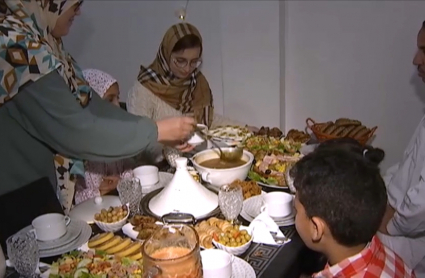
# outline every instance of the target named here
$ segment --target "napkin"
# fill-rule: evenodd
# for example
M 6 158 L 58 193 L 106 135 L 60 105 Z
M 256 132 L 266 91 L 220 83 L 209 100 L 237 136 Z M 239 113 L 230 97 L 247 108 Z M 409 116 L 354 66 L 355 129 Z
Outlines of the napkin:
M 283 233 L 280 230 L 278 225 L 274 221 L 267 213 L 267 211 L 264 211 L 257 216 L 250 224 L 249 227 L 252 232 L 253 242 L 270 245 L 282 245 L 281 243 L 277 244 L 270 232 L 276 233 L 276 236 L 285 237 Z M 290 242 L 289 239 L 285 244 Z

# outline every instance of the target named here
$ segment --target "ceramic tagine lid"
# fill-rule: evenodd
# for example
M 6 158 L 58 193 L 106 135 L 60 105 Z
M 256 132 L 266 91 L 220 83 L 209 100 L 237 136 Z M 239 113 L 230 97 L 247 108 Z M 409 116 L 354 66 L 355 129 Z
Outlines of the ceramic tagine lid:
M 98 197 L 90 199 L 79 204 L 72 208 L 69 213 L 69 217 L 72 219 L 76 219 L 84 221 L 90 224 L 94 222 L 94 218 L 95 214 L 100 212 L 103 208 L 107 209 L 112 206 L 112 207 L 121 206 L 121 202 L 119 196 L 111 196 L 105 195 L 107 196 Z
M 169 184 L 165 186 L 162 191 L 151 199 L 149 203 L 149 209 L 156 215 L 160 217 L 169 213 L 188 213 L 192 215 L 197 219 L 204 217 L 210 213 L 218 207 L 218 198 L 217 194 L 211 191 L 196 181 L 188 171 L 187 166 L 187 158 L 181 157 L 176 159 L 176 171 L 173 178 Z

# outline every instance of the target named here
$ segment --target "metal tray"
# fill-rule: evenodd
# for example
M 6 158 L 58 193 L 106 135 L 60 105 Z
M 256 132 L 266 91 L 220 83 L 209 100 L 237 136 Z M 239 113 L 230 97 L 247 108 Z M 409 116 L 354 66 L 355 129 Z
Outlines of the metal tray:
M 162 217 L 157 215 L 150 210 L 149 205 L 150 200 L 159 193 L 163 190 L 163 188 L 159 188 L 159 189 L 153 191 L 144 196 L 141 201 L 140 206 L 140 211 L 145 215 L 147 215 L 155 218 L 159 220 L 163 219 L 162 218 Z M 217 206 L 214 210 L 207 214 L 195 219 L 196 222 L 201 221 L 207 219 L 211 217 L 218 216 L 221 212 L 219 206 Z M 212 187 L 206 186 L 207 189 L 217 194 L 218 190 Z

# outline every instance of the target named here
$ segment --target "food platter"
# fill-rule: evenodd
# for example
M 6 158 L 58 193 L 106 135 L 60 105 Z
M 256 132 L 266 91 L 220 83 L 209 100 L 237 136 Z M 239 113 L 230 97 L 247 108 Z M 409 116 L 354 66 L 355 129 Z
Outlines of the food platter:
M 302 146 L 302 143 L 290 140 L 286 140 L 284 137 L 280 138 L 271 137 L 264 135 L 259 135 L 248 138 L 244 143 L 244 148 L 251 152 L 254 155 L 255 159 L 251 169 L 248 175 L 248 178 L 257 182 L 262 186 L 274 188 L 287 188 L 286 173 L 303 155 L 299 152 Z
M 211 136 L 212 140 L 225 143 L 229 145 L 237 144 L 242 142 L 248 138 L 249 137 L 253 135 L 249 130 L 245 127 L 227 125 L 225 126 L 219 126 L 215 128 L 208 131 L 208 135 Z

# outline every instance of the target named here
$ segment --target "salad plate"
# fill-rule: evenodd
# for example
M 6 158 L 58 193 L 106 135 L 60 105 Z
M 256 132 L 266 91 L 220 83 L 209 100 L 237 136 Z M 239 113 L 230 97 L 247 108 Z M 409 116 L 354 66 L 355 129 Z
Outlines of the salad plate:
M 80 251 L 72 251 L 71 253 L 65 254 L 51 265 L 50 269 L 43 273 L 40 277 L 45 278 L 92 278 L 113 277 L 142 278 L 142 265 L 141 261 L 137 261 L 126 258 L 118 258 L 112 255 L 108 255 L 104 252 L 96 252 L 90 251 L 86 252 Z

